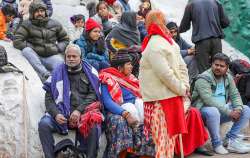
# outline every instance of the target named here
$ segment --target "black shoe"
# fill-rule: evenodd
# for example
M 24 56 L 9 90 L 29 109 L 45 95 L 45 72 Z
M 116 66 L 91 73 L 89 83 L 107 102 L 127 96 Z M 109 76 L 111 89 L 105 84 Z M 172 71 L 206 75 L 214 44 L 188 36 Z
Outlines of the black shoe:
M 207 156 L 212 156 L 215 154 L 212 152 L 207 150 L 206 148 L 202 147 L 198 147 L 197 149 L 196 147 L 195 153 L 196 153 Z

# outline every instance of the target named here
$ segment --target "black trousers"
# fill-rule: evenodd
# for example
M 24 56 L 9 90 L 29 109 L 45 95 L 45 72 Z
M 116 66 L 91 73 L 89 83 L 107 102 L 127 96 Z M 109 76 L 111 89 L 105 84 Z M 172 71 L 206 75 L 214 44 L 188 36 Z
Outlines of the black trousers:
M 196 43 L 195 45 L 196 53 L 195 57 L 197 62 L 197 68 L 198 66 L 199 73 L 201 73 L 205 71 L 211 67 L 212 59 L 213 56 L 218 53 L 222 53 L 222 48 L 221 39 L 219 38 L 210 38 L 203 40 Z

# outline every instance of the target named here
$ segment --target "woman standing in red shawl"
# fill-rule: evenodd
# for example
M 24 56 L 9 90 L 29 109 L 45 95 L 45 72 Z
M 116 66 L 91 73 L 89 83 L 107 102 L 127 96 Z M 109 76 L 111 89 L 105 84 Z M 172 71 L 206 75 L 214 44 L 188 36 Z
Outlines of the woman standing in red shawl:
M 146 28 L 148 32 L 148 36 L 144 40 L 142 46 L 142 58 L 140 62 L 140 70 L 139 77 L 142 96 L 145 103 L 144 106 L 144 122 L 146 135 L 152 132 L 153 139 L 156 146 L 156 158 L 173 158 L 174 152 L 175 140 L 178 134 L 186 133 L 187 132 L 184 114 L 183 100 L 183 96 L 185 96 L 189 90 L 189 84 L 188 71 L 184 62 L 181 56 L 179 47 L 169 35 L 169 31 L 166 27 L 165 15 L 160 11 L 154 10 L 149 12 L 146 18 Z

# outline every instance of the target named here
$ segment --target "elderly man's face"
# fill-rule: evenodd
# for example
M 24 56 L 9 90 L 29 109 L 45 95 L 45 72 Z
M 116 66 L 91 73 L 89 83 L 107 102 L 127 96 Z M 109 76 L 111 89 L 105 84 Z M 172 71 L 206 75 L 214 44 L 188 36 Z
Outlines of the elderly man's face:
M 76 48 L 72 47 L 68 49 L 66 53 L 65 58 L 66 65 L 68 65 L 70 67 L 74 67 L 80 64 L 81 62 L 81 57 L 79 53 L 77 52 L 78 50 Z
M 44 9 L 40 8 L 41 9 L 37 9 L 34 13 L 34 19 L 44 19 L 46 16 L 46 11 Z

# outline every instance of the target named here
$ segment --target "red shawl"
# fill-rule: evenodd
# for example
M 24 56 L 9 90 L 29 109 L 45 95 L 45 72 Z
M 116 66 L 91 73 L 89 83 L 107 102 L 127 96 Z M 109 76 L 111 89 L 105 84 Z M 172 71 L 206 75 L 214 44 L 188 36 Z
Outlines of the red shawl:
M 126 76 L 118 71 L 117 69 L 111 67 L 102 70 L 99 75 L 99 78 L 101 82 L 102 83 L 106 85 L 107 85 L 108 90 L 113 100 L 119 105 L 123 103 L 122 91 L 120 85 L 124 87 L 133 93 L 136 97 L 140 97 L 141 99 L 141 95 L 139 89 L 139 81 L 134 75 Z
M 143 52 L 146 47 L 152 35 L 159 35 L 165 39 L 172 45 L 173 43 L 172 38 L 170 36 L 163 32 L 161 28 L 157 25 L 153 23 L 153 24 L 150 25 L 147 31 L 148 33 L 148 34 L 144 39 L 142 43 L 142 50 Z
M 202 118 L 201 114 L 200 113 L 196 108 L 192 107 L 191 107 L 186 115 L 186 120 L 188 133 L 182 135 L 183 147 L 184 152 L 184 156 L 187 156 L 194 152 L 195 149 L 199 147 L 204 145 L 208 139 L 208 133 L 205 128 Z M 178 155 L 180 155 L 181 151 L 180 150 L 180 144 L 179 139 L 176 139 L 175 153 Z
M 80 116 L 80 120 L 79 123 L 78 128 L 81 134 L 85 138 L 87 137 L 91 129 L 96 125 L 101 125 L 101 124 L 103 120 L 103 116 L 101 112 L 100 113 L 101 105 L 99 101 L 97 102 L 95 102 L 89 105 L 85 108 L 85 112 Z
M 167 128 L 166 126 L 169 136 L 171 137 L 177 134 L 180 134 L 187 133 L 187 129 L 186 124 L 184 113 L 184 108 L 182 98 L 181 96 L 177 96 L 177 97 L 170 98 L 162 100 L 151 102 L 145 102 L 144 105 L 144 132 L 147 138 L 148 138 L 149 134 L 151 131 L 150 127 L 151 125 L 152 118 L 152 114 L 157 103 L 157 102 L 160 104 L 165 115 L 165 117 L 167 124 Z

